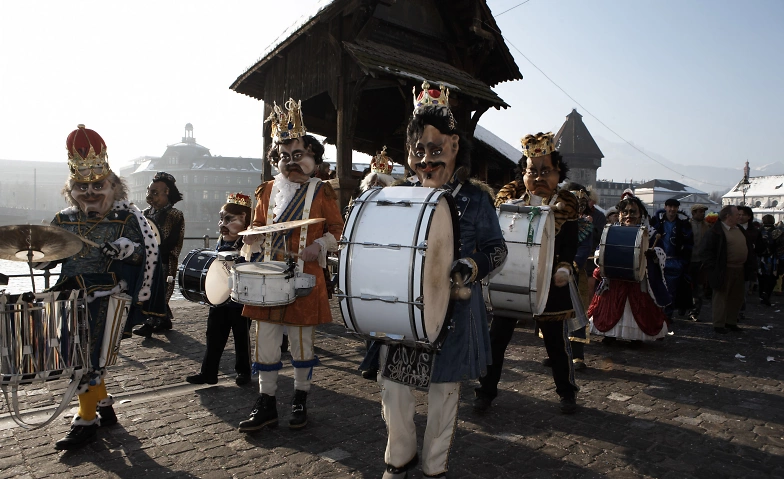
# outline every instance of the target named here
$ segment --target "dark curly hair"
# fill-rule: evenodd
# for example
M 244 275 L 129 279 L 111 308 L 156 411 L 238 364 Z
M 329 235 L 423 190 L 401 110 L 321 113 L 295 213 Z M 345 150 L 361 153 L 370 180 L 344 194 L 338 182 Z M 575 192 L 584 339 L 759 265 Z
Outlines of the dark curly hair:
M 432 106 L 427 106 L 416 109 L 408 123 L 406 134 L 406 146 L 410 149 L 415 146 L 417 142 L 422 136 L 426 125 L 434 126 L 441 134 L 450 135 L 459 135 L 458 147 L 458 151 L 455 162 L 455 171 L 460 181 L 465 181 L 470 177 L 471 171 L 471 155 L 472 143 L 467 139 L 466 135 L 455 126 L 454 128 L 450 127 L 450 122 L 454 122 L 448 114 L 448 110 L 442 107 Z
M 550 154 L 553 167 L 557 167 L 559 170 L 559 178 L 558 182 L 561 183 L 566 180 L 568 173 L 570 169 L 558 151 L 554 151 Z M 515 174 L 515 180 L 522 182 L 527 163 L 527 157 L 523 155 L 518 162 Z
M 620 201 L 616 206 L 619 214 L 627 206 L 631 204 L 636 204 L 639 210 L 640 210 L 641 220 L 645 219 L 650 217 L 647 209 L 640 199 L 635 196 L 628 196 Z
M 183 196 L 177 187 L 173 176 L 167 173 L 159 172 L 152 180 L 153 183 L 160 182 L 166 185 L 169 191 L 168 194 L 168 200 L 171 205 L 175 204 L 183 199 Z
M 301 137 L 305 148 L 309 147 L 313 153 L 316 165 L 322 164 L 325 149 L 322 143 L 317 139 L 314 136 L 306 134 Z M 281 145 L 287 145 L 296 139 L 289 139 L 279 142 L 273 142 L 267 154 L 268 161 L 275 167 L 279 161 L 279 156 L 278 147 Z

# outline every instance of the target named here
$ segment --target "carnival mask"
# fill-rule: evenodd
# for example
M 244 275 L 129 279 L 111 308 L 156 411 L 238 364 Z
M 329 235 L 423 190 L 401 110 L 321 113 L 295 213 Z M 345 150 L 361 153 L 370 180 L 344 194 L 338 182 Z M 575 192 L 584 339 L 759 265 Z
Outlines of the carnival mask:
M 234 214 L 221 209 L 220 214 L 220 219 L 218 225 L 220 233 L 224 241 L 235 241 L 238 237 L 239 232 L 243 231 L 247 228 L 246 223 L 246 213 Z
M 425 125 L 422 135 L 415 144 L 409 148 L 409 166 L 416 174 L 421 184 L 427 187 L 440 188 L 451 179 L 455 171 L 456 159 L 459 148 L 459 135 L 442 133 L 435 127 L 431 125 Z
M 75 182 L 70 192 L 73 199 L 78 205 L 80 210 L 89 216 L 100 216 L 105 214 L 111 209 L 114 199 L 114 184 L 107 179 L 102 180 L 89 183 Z
M 312 176 L 316 168 L 315 157 L 310 147 L 305 147 L 304 143 L 302 138 L 298 138 L 287 143 L 278 145 L 279 160 L 277 166 L 278 169 L 289 181 L 302 184 L 306 183 Z

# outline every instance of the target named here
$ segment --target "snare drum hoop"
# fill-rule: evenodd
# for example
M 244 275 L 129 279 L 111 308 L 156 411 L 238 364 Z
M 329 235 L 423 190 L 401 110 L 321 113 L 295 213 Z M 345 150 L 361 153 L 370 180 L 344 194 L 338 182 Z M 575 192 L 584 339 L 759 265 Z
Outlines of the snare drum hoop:
M 647 260 L 644 253 L 648 248 L 649 240 L 647 227 L 644 225 L 640 225 L 635 240 L 635 249 L 633 257 L 633 264 L 634 280 L 638 282 L 643 280 L 645 276 L 647 265 Z M 611 228 L 619 226 L 627 227 L 623 225 L 606 225 L 603 231 L 600 243 L 599 251 L 599 255 L 596 262 L 600 269 L 600 275 L 607 278 L 604 265 L 605 249 L 608 234 Z

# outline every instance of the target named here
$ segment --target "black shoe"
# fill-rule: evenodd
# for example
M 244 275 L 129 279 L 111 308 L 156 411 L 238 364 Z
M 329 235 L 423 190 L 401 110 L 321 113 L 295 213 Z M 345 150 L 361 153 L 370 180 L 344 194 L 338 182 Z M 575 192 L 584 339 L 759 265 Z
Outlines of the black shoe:
M 173 329 L 173 324 L 169 318 L 162 318 L 157 320 L 153 324 L 153 333 L 159 333 Z
M 714 327 L 714 332 L 718 334 L 727 334 L 728 332 L 728 330 L 726 328 L 722 327 Z
M 87 426 L 72 425 L 68 433 L 61 439 L 56 442 L 54 446 L 56 450 L 72 450 L 77 449 L 85 445 L 95 439 L 98 427 L 98 423 Z
M 369 380 L 375 381 L 377 380 L 378 370 L 377 368 L 370 368 L 370 369 L 362 371 L 361 374 L 362 377 Z
M 416 466 L 419 460 L 418 455 L 415 454 L 411 461 L 401 467 L 397 467 L 387 464 L 382 479 L 403 479 L 408 477 L 408 470 Z
M 297 429 L 305 427 L 307 424 L 307 412 L 306 401 L 308 392 L 300 390 L 296 390 L 292 402 L 292 410 L 289 422 L 289 429 Z
M 605 336 L 602 340 L 602 344 L 608 346 L 612 346 L 616 344 L 617 338 L 608 336 Z
M 242 373 L 238 373 L 235 382 L 238 386 L 242 386 L 251 382 L 251 376 L 250 374 Z
M 574 366 L 574 370 L 578 371 L 587 369 L 587 366 L 583 359 L 574 359 L 573 362 Z
M 548 357 L 541 361 L 541 365 L 545 367 L 552 367 L 552 362 L 550 358 Z
M 476 412 L 484 412 L 489 409 L 492 403 L 492 399 L 486 394 L 475 388 L 475 397 L 473 401 L 473 410 Z
M 570 398 L 565 397 L 560 399 L 560 409 L 563 414 L 571 414 L 575 413 L 577 409 L 576 400 L 574 397 Z
M 289 342 L 288 335 L 283 334 L 283 337 L 281 345 L 281 353 L 285 353 L 288 352 L 289 346 Z
M 134 333 L 133 334 L 141 336 L 147 338 L 151 337 L 153 332 L 154 328 L 151 324 L 145 323 L 145 324 L 138 328 L 132 331 Z
M 739 327 L 736 325 L 726 325 L 726 329 L 733 332 L 743 332 L 743 329 Z
M 700 321 L 697 313 L 691 313 L 689 319 L 694 322 L 698 322 Z
M 209 384 L 213 385 L 219 383 L 217 378 L 208 378 L 200 372 L 199 374 L 188 376 L 185 379 L 187 383 L 200 385 L 201 384 Z
M 276 407 L 276 400 L 275 396 L 270 396 L 266 394 L 262 394 L 256 401 L 253 409 L 250 414 L 250 418 L 239 423 L 239 432 L 254 432 L 262 429 L 265 427 L 273 428 L 278 426 L 278 415 Z
M 118 420 L 115 412 L 112 405 L 107 406 L 98 406 L 97 411 L 100 417 L 100 427 L 108 427 L 117 424 Z

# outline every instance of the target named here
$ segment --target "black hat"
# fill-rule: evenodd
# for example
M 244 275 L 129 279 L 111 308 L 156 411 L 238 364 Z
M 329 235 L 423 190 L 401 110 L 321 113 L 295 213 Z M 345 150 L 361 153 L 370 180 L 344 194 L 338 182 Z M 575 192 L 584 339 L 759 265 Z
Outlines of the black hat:
M 673 206 L 678 207 L 680 206 L 680 202 L 676 199 L 674 198 L 670 198 L 665 201 L 665 206 Z

